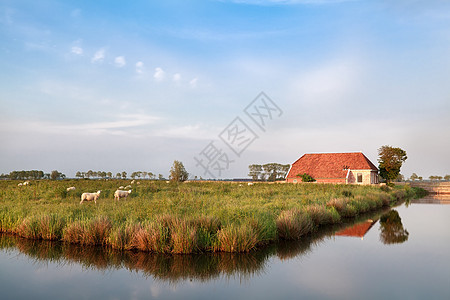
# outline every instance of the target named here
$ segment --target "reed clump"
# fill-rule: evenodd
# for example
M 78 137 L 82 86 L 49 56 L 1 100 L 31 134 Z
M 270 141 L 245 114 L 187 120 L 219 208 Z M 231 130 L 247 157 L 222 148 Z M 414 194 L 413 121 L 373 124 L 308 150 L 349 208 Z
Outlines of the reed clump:
M 248 252 L 255 249 L 255 248 L 258 243 L 257 234 L 250 224 L 244 224 L 238 225 L 234 224 L 230 224 L 228 227 L 223 228 L 218 231 L 218 244 L 216 247 L 217 250 L 225 252 Z
M 310 215 L 304 210 L 295 208 L 282 212 L 277 219 L 276 223 L 280 240 L 281 239 L 288 240 L 298 240 L 303 236 L 311 232 L 314 227 L 314 223 Z
M 69 224 L 63 231 L 62 240 L 68 242 L 73 243 L 77 243 L 85 245 L 102 245 L 107 244 L 108 239 L 110 231 L 111 231 L 112 225 L 108 218 L 104 217 L 98 217 L 98 218 L 85 222 L 79 222 L 79 221 Z

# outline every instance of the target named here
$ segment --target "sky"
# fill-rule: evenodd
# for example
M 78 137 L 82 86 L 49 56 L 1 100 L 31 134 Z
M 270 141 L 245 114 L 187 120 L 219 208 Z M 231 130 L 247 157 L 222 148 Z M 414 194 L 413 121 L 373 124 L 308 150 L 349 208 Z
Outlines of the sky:
M 400 172 L 408 178 L 413 172 L 424 177 L 450 174 L 450 16 L 450 2 L 438 0 L 316 0 L 100 1 L 42 1 L 0 0 L 0 165 L 0 174 L 17 170 L 57 170 L 73 178 L 77 171 L 150 172 L 168 177 L 174 159 L 181 161 L 192 178 L 247 178 L 249 164 L 281 163 L 291 164 L 305 153 L 341 152 L 362 152 L 376 165 L 380 146 L 387 145 L 403 148 L 409 155 Z

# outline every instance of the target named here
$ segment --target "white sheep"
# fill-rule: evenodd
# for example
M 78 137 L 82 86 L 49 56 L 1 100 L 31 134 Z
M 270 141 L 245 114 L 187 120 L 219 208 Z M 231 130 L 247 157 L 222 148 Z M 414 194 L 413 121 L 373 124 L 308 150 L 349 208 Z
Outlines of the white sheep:
M 249 186 L 253 185 L 253 183 L 251 182 L 249 182 L 248 185 Z
M 31 183 L 29 181 L 25 181 L 23 184 L 25 187 L 25 185 L 29 185 Z
M 76 188 L 72 186 L 73 187 L 69 187 L 65 190 L 67 190 L 67 192 L 69 192 L 76 189 Z
M 18 186 L 22 186 L 24 184 L 22 183 L 18 183 Z
M 99 197 L 101 192 L 100 190 L 95 193 L 83 193 L 81 196 L 81 200 L 80 204 L 82 204 L 84 200 L 88 201 L 92 201 L 93 200 L 96 204 L 96 201 Z
M 127 185 L 124 189 L 131 189 L 133 187 L 131 185 Z
M 131 184 L 134 184 L 135 182 L 135 180 L 133 180 L 132 179 Z
M 119 189 L 124 189 L 124 187 L 122 186 L 120 186 Z
M 125 200 L 132 191 L 131 189 L 127 191 L 120 190 L 116 190 L 114 194 L 114 200 L 120 201 L 118 200 L 121 198 L 125 198 Z

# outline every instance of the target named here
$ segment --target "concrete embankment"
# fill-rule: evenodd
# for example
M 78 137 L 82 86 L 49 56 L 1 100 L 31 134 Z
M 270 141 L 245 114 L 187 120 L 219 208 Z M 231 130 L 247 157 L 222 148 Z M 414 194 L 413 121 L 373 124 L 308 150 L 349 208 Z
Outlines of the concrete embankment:
M 412 181 L 414 182 L 409 182 L 410 186 L 413 187 L 417 187 L 422 188 L 426 190 L 431 194 L 450 194 L 450 182 L 430 182 L 416 181 Z

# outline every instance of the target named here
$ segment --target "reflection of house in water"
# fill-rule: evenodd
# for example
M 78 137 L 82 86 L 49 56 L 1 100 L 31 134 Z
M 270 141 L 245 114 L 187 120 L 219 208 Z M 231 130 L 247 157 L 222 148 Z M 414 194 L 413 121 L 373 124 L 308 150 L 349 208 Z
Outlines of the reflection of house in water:
M 376 222 L 376 221 L 370 219 L 364 222 L 358 223 L 350 227 L 348 227 L 335 233 L 336 236 L 341 236 L 358 237 L 362 240 L 366 234 Z

